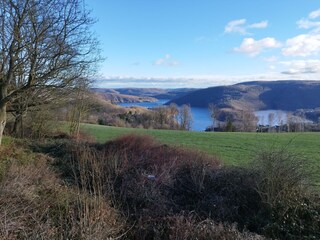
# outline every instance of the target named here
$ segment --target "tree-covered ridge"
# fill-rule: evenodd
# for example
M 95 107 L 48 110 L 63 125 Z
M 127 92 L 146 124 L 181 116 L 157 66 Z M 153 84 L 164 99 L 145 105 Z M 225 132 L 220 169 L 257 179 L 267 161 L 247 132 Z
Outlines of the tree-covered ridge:
M 249 82 L 241 83 L 229 86 L 224 86 L 212 87 L 195 91 L 171 101 L 179 105 L 184 104 L 189 104 L 193 107 L 200 107 L 207 108 L 210 103 L 211 103 L 220 108 L 227 108 L 237 110 L 249 108 L 253 110 L 264 110 L 268 109 L 289 111 L 293 111 L 299 109 L 311 109 L 320 107 L 320 81 L 256 81 L 254 82 Z

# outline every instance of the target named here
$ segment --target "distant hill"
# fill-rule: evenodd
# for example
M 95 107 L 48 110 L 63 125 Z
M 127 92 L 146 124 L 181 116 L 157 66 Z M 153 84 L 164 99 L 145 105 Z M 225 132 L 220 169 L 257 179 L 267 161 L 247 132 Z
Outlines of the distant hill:
M 265 110 L 269 109 L 289 111 L 294 111 L 298 109 L 311 109 L 320 107 L 320 81 L 256 81 L 250 82 L 241 83 L 229 86 L 221 86 L 198 90 L 177 98 L 167 103 L 169 104 L 173 102 L 179 105 L 185 104 L 189 104 L 193 107 L 207 108 L 210 103 L 215 104 L 218 108 L 225 109 L 241 110 L 249 108 L 253 110 Z
M 116 89 L 102 88 L 92 88 L 91 90 L 102 95 L 107 99 L 116 103 L 121 102 L 143 102 L 143 101 L 147 102 L 156 101 L 156 99 L 171 99 L 181 97 L 195 90 L 195 89 L 184 88 L 174 89 L 147 88 L 120 88 Z
M 103 98 L 105 100 L 109 101 L 113 103 L 129 103 L 148 102 L 154 102 L 158 100 L 155 98 L 143 96 L 136 96 L 123 94 L 115 92 L 116 93 L 108 92 L 96 92 L 96 94 L 97 94 Z

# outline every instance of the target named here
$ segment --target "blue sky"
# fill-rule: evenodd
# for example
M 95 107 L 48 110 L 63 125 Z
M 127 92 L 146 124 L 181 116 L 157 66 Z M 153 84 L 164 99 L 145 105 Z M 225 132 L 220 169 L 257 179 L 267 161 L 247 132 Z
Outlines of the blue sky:
M 105 87 L 162 87 L 166 88 L 193 87 L 199 88 L 220 85 L 227 85 L 243 81 L 260 80 L 278 80 L 293 79 L 320 80 L 320 2 L 315 0 L 187 0 L 87 0 L 88 9 L 92 9 L 92 16 L 98 20 L 93 28 L 101 43 L 102 55 L 107 59 L 101 65 L 99 76 L 96 86 Z

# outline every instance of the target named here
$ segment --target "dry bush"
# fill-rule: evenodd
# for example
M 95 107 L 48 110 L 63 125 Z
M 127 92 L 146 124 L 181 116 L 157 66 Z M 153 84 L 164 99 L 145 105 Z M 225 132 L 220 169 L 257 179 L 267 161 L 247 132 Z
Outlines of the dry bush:
M 217 223 L 211 219 L 208 218 L 204 220 L 199 219 L 194 213 L 188 213 L 182 212 L 182 213 L 171 216 L 160 218 L 143 217 L 139 219 L 133 230 L 127 235 L 128 239 L 146 240 L 153 239 L 190 240 L 196 239 L 203 240 L 211 239 L 224 240 L 232 239 L 237 240 L 261 240 L 266 239 L 259 235 L 247 232 L 247 231 L 240 232 L 235 224 L 227 224 Z
M 186 168 L 190 169 L 192 180 L 196 189 L 202 189 L 203 176 L 212 169 L 220 168 L 221 162 L 213 157 L 197 152 L 169 146 L 157 143 L 151 137 L 145 136 L 128 135 L 110 142 L 101 147 L 101 150 L 107 158 L 111 161 L 113 169 L 108 172 L 112 172 L 113 186 L 118 201 L 120 200 L 123 206 L 127 205 L 131 212 L 138 215 L 153 216 L 162 216 L 171 211 L 180 211 L 180 206 L 176 206 L 174 199 L 175 192 L 174 185 L 177 180 L 176 176 L 179 169 Z
M 305 161 L 300 155 L 290 153 L 283 149 L 275 149 L 273 150 L 269 149 L 267 150 L 263 150 L 259 152 L 253 164 L 254 167 L 258 172 L 260 176 L 257 183 L 257 189 L 263 201 L 271 207 L 273 207 L 279 202 L 289 201 L 297 196 L 297 194 L 304 194 L 310 183 L 308 173 L 306 170 Z
M 320 203 L 318 191 L 311 191 L 310 178 L 310 174 L 307 170 L 306 162 L 304 158 L 296 154 L 292 154 L 285 149 L 267 149 L 259 152 L 257 157 L 253 164 L 254 169 L 259 175 L 256 184 L 256 189 L 266 207 L 269 211 L 269 216 L 265 218 L 266 222 L 263 228 L 264 234 L 273 238 L 290 239 L 320 239 Z
M 56 216 L 56 222 L 59 235 L 56 235 L 61 239 L 110 239 L 118 237 L 124 228 L 125 221 L 122 220 L 119 213 L 113 208 L 109 204 L 106 199 L 100 196 L 93 196 L 89 193 L 85 191 L 79 191 L 81 192 L 74 191 L 68 199 L 65 199 L 65 203 L 53 209 L 55 211 L 53 215 Z
M 224 167 L 222 168 L 208 171 L 202 183 L 202 187 L 201 191 L 197 190 L 190 176 L 190 170 L 185 169 L 177 174 L 177 180 L 174 188 L 176 192 L 175 203 L 190 211 L 195 211 L 198 215 L 204 219 L 209 217 L 218 222 L 225 222 L 232 223 L 237 222 L 239 229 L 247 228 L 251 231 L 255 231 L 260 228 L 261 223 L 256 220 L 263 211 L 264 206 L 261 202 L 261 199 L 255 189 L 255 182 L 256 174 L 249 170 L 241 168 Z
M 51 134 L 50 138 L 56 140 L 62 139 L 69 140 L 75 140 L 81 142 L 85 142 L 92 143 L 96 142 L 96 141 L 95 137 L 84 132 L 80 131 L 78 135 L 77 136 L 73 136 L 65 132 L 61 131 L 58 130 Z
M 96 144 L 69 142 L 60 142 L 47 150 L 59 158 L 55 163 L 59 168 L 64 178 L 75 185 L 78 191 L 107 201 L 125 216 L 125 221 L 121 228 L 125 230 L 124 235 L 127 239 L 169 239 L 170 235 L 174 239 L 263 239 L 258 236 L 249 234 L 246 230 L 278 239 L 317 239 L 319 235 L 319 207 L 311 197 L 307 195 L 304 187 L 307 182 L 298 168 L 300 165 L 288 155 L 270 151 L 260 156 L 250 169 L 231 167 L 222 167 L 220 161 L 213 157 L 197 152 L 158 143 L 151 137 L 132 135 L 128 135 L 103 144 Z M 195 213 L 190 218 L 189 213 Z M 236 229 L 234 223 L 238 224 Z M 217 224 L 223 222 L 227 224 Z
M 255 221 L 256 217 L 260 214 L 262 206 L 260 197 L 255 190 L 255 174 L 248 170 L 237 168 L 225 168 L 221 166 L 221 162 L 215 158 L 199 152 L 169 146 L 157 143 L 151 137 L 135 135 L 127 135 L 102 145 L 78 145 L 72 153 L 73 159 L 71 164 L 76 171 L 73 177 L 77 183 L 80 183 L 81 188 L 92 190 L 99 189 L 112 201 L 114 206 L 128 214 L 129 223 L 139 222 L 133 230 L 139 232 L 145 229 L 157 229 L 154 237 L 162 235 L 161 231 L 165 231 L 166 227 L 160 222 L 155 228 L 154 224 L 156 219 L 178 214 L 182 211 L 194 211 L 203 219 L 211 217 L 217 221 L 238 222 L 240 229 L 247 228 L 256 230 L 261 224 Z M 143 226 L 139 223 L 146 222 Z M 80 180 L 86 178 L 85 182 Z
M 261 240 L 266 239 L 259 235 L 247 232 L 240 232 L 235 224 L 232 225 L 219 223 L 219 224 L 210 219 L 206 219 L 202 221 L 196 220 L 196 217 L 191 215 L 187 216 L 182 215 L 178 215 L 171 218 L 168 220 L 171 222 L 170 227 L 170 234 L 169 239 L 176 240 L 191 240 L 195 239 L 202 240 L 212 239 L 219 240 L 226 240 L 230 239 L 235 240 Z
M 4 178 L 1 184 L 0 209 L 0 233 L 3 238 L 14 239 L 38 239 L 47 237 L 49 238 L 56 234 L 55 229 L 50 227 L 50 222 L 45 219 L 48 213 L 48 203 L 52 200 L 43 199 L 43 194 L 50 189 L 55 189 L 57 185 L 57 179 L 49 173 L 43 157 L 33 164 L 27 165 L 26 164 L 22 165 L 17 162 L 10 163 L 7 170 Z M 49 194 L 47 197 L 51 197 Z
M 105 239 L 118 236 L 122 228 L 121 220 L 120 216 L 115 209 L 111 208 L 104 198 L 97 196 L 92 196 L 91 194 L 64 186 L 56 175 L 50 168 L 48 162 L 50 159 L 43 155 L 39 154 L 34 157 L 33 162 L 29 162 L 13 160 L 9 163 L 0 186 L 0 239 Z
M 18 141 L 12 141 L 14 140 L 7 142 L 7 144 L 0 146 L 0 182 L 3 180 L 9 167 L 13 161 L 19 162 L 19 164 L 22 164 L 35 161 L 34 160 L 34 156 L 35 156 L 30 150 L 24 149 L 20 146 L 19 147 Z
M 71 214 L 67 214 L 66 218 L 71 222 L 72 229 L 68 232 L 74 232 L 77 238 L 92 239 L 105 239 L 111 237 L 117 237 L 125 228 L 126 221 L 121 216 L 114 208 L 110 207 L 109 201 L 105 196 L 105 189 L 108 189 L 109 179 L 103 164 L 104 163 L 96 151 L 88 146 L 78 142 L 77 145 L 78 151 L 73 152 L 71 160 L 71 169 L 76 191 L 77 192 L 74 204 L 72 204 Z M 70 238 L 69 235 L 64 237 Z M 72 215 L 72 219 L 68 218 Z
M 58 127 L 57 116 L 51 106 L 49 108 L 46 104 L 46 107 L 42 107 L 35 109 L 29 109 L 24 116 L 20 119 L 22 120 L 15 123 L 14 117 L 10 115 L 8 117 L 8 123 L 6 127 L 6 134 L 13 136 L 17 138 L 25 138 L 42 139 L 52 135 Z M 18 127 L 15 131 L 14 125 L 17 123 Z

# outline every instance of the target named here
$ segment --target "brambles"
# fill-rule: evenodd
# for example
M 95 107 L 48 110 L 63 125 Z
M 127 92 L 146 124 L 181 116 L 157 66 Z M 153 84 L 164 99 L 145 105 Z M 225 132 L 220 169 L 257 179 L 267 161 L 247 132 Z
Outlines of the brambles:
M 101 197 L 68 185 L 64 184 L 58 176 L 51 168 L 52 159 L 42 154 L 33 154 L 20 147 L 14 146 L 14 148 L 1 148 L 0 163 L 4 162 L 3 153 L 7 157 L 5 170 L 0 182 L 0 239 L 104 239 L 117 237 L 123 229 L 123 224 L 125 223 L 118 211 L 111 207 L 108 201 Z
M 1 188 L 0 206 L 9 222 L 0 222 L 2 236 L 7 233 L 17 236 L 15 230 L 8 228 L 10 221 L 23 229 L 25 236 L 32 237 L 36 234 L 45 234 L 52 239 L 61 238 L 102 239 L 122 236 L 125 239 L 261 239 L 265 237 L 277 239 L 319 239 L 319 199 L 308 190 L 305 172 L 298 157 L 283 150 L 279 151 L 275 149 L 265 151 L 258 155 L 251 168 L 223 166 L 217 158 L 193 151 L 158 143 L 153 138 L 139 135 L 127 135 L 103 144 L 88 143 L 65 138 L 55 139 L 49 145 L 36 148 L 51 154 L 56 160 L 42 161 L 44 156 L 37 161 L 33 158 L 19 165 L 14 164 L 6 166 Z M 51 162 L 60 173 L 61 181 L 51 168 Z M 19 187 L 18 193 L 9 190 L 14 188 L 11 183 Z M 22 209 L 32 209 L 31 213 Z M 26 200 L 17 202 L 16 198 Z M 23 157 L 18 153 L 17 158 Z
M 137 223 L 129 234 L 140 240 L 142 235 L 148 236 L 153 235 L 160 237 L 168 232 L 166 223 L 157 223 L 156 219 L 161 219 L 177 215 L 184 211 L 189 212 L 195 211 L 199 217 L 198 222 L 211 217 L 219 221 L 232 223 L 237 221 L 240 228 L 249 227 L 256 230 L 256 225 L 252 219 L 259 209 L 260 198 L 254 190 L 253 174 L 244 169 L 231 169 L 223 167 L 219 160 L 199 152 L 187 150 L 157 143 L 151 137 L 131 135 L 127 135 L 102 145 L 79 144 L 74 146 L 60 146 L 64 151 L 69 149 L 71 156 L 59 161 L 67 179 L 72 179 L 80 188 L 89 190 L 100 189 L 103 195 L 107 197 L 118 209 L 127 214 L 129 225 Z M 140 231 L 146 231 L 143 235 Z M 140 221 L 143 226 L 138 225 Z
M 320 205 L 319 196 L 313 194 L 310 182 L 310 172 L 306 171 L 305 159 L 299 155 L 290 153 L 286 149 L 265 149 L 259 152 L 256 159 L 253 164 L 255 170 L 260 175 L 256 180 L 256 189 L 262 200 L 269 212 L 268 222 L 263 228 L 263 232 L 267 235 L 273 238 L 290 239 L 318 239 L 320 236 Z

